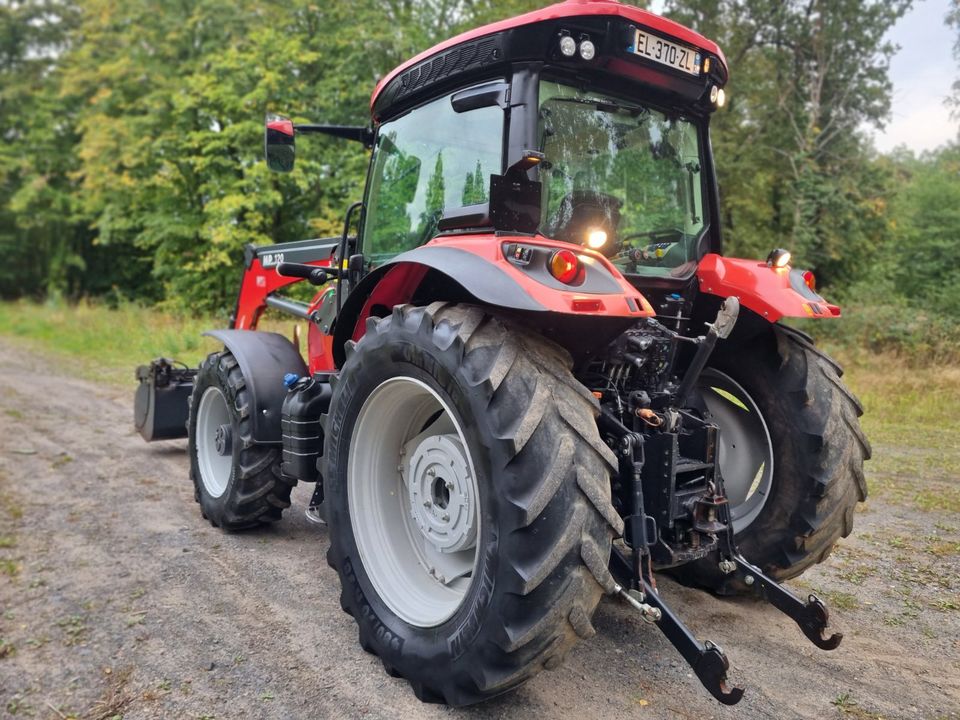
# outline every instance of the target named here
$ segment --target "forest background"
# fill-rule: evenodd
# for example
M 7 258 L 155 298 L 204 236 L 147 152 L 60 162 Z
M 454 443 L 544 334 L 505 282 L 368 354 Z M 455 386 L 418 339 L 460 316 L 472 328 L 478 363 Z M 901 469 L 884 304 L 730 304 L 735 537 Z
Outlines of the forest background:
M 340 233 L 345 208 L 361 194 L 368 157 L 356 144 L 309 137 L 293 174 L 273 175 L 262 161 L 262 124 L 265 111 L 284 111 L 298 121 L 366 124 L 369 95 L 377 80 L 400 62 L 458 31 L 544 5 L 534 0 L 361 0 L 331 2 L 253 0 L 0 0 L 0 296 L 34 315 L 37 300 L 49 307 L 82 301 L 105 307 L 154 307 L 167 314 L 225 318 L 233 306 L 245 243 L 265 244 Z M 892 352 L 926 364 L 960 358 L 960 142 L 917 154 L 903 147 L 880 154 L 871 136 L 890 119 L 893 99 L 888 65 L 898 49 L 884 38 L 911 6 L 910 0 L 666 0 L 664 14 L 718 41 L 730 62 L 729 104 L 713 119 L 726 254 L 764 258 L 772 247 L 791 248 L 797 265 L 814 270 L 822 293 L 844 306 L 845 321 L 815 324 L 818 334 L 864 352 Z M 960 31 L 960 2 L 955 0 L 944 22 Z

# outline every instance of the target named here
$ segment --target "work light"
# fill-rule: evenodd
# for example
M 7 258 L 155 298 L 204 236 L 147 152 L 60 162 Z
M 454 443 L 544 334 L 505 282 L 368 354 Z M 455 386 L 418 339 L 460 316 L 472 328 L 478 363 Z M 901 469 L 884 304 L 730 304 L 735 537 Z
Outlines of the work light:
M 581 58 L 586 61 L 590 61 L 595 57 L 596 49 L 594 43 L 588 39 L 584 39 L 580 44 L 579 49 Z
M 565 35 L 560 38 L 559 46 L 560 52 L 566 57 L 572 57 L 576 54 L 577 48 L 576 42 L 570 35 Z
M 587 239 L 587 245 L 592 249 L 598 249 L 602 247 L 606 244 L 608 237 L 607 233 L 601 229 L 594 229 L 589 232 Z
M 782 268 L 788 265 L 792 257 L 790 251 L 780 248 L 778 248 L 771 251 L 767 258 L 767 266 L 775 268 Z

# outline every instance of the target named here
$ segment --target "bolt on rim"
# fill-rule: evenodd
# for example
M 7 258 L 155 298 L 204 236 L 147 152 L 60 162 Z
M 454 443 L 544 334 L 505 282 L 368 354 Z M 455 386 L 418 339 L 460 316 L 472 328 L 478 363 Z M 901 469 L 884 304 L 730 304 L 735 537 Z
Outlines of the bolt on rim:
M 225 492 L 232 473 L 232 426 L 226 399 L 219 388 L 211 386 L 206 389 L 201 397 L 198 410 L 196 432 L 196 447 L 198 467 L 204 488 L 211 497 L 218 498 Z
M 380 384 L 363 403 L 351 438 L 347 472 L 347 495 L 351 523 L 360 558 L 372 585 L 385 604 L 400 618 L 416 627 L 434 627 L 450 619 L 462 604 L 472 582 L 479 555 L 480 511 L 476 472 L 462 429 L 447 402 L 425 382 L 409 377 L 394 377 Z

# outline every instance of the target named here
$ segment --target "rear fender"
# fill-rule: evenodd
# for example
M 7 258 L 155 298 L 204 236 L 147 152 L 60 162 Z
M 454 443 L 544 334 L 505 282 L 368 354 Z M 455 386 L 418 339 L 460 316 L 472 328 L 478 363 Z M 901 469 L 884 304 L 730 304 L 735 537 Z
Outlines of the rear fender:
M 629 321 L 654 316 L 654 311 L 645 298 L 602 256 L 577 246 L 536 237 L 508 237 L 485 234 L 442 238 L 400 255 L 367 275 L 349 295 L 338 318 L 334 339 L 334 358 L 339 368 L 344 359 L 343 346 L 347 340 L 360 340 L 366 329 L 366 320 L 380 310 L 411 301 L 428 273 L 441 276 L 460 288 L 470 302 L 495 308 L 534 314 L 567 315 L 578 318 L 595 317 Z M 545 258 L 562 247 L 577 252 L 585 269 L 584 281 L 578 286 L 562 285 L 545 271 Z M 519 247 L 530 250 L 526 261 L 506 257 L 504 249 Z M 452 300 L 441 296 L 430 300 Z
M 251 418 L 253 440 L 259 443 L 281 443 L 281 408 L 287 393 L 283 380 L 285 374 L 292 373 L 302 376 L 307 375 L 307 368 L 299 352 L 288 339 L 276 333 L 244 330 L 213 330 L 203 334 L 220 340 L 238 361 L 251 397 Z
M 729 258 L 712 253 L 704 256 L 698 267 L 697 274 L 700 292 L 722 297 L 737 296 L 742 305 L 771 323 L 776 322 L 785 317 L 812 318 L 828 319 L 842 316 L 840 308 L 830 303 L 807 286 L 803 279 L 802 271 L 788 267 L 774 268 L 755 260 Z

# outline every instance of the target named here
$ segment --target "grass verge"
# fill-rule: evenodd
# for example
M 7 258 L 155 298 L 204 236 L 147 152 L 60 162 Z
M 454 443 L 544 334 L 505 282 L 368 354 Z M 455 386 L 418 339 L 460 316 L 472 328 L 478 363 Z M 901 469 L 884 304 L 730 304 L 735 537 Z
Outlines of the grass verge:
M 88 379 L 133 387 L 135 367 L 161 356 L 178 360 L 195 367 L 205 355 L 221 346 L 217 341 L 202 336 L 203 331 L 226 326 L 221 319 L 174 314 L 128 304 L 113 308 L 90 302 L 72 305 L 19 302 L 0 302 L 0 342 L 13 342 L 25 347 L 37 349 L 55 358 L 74 365 L 77 374 Z M 281 331 L 290 336 L 293 323 L 268 317 L 261 327 Z

